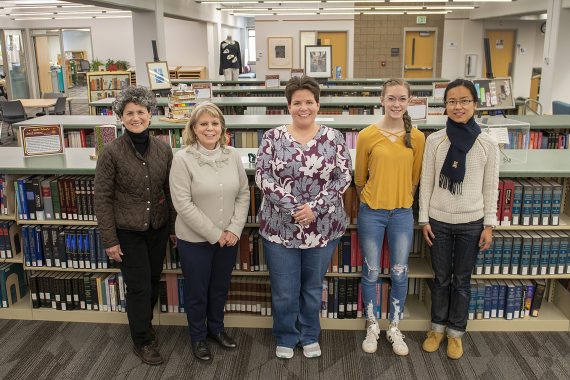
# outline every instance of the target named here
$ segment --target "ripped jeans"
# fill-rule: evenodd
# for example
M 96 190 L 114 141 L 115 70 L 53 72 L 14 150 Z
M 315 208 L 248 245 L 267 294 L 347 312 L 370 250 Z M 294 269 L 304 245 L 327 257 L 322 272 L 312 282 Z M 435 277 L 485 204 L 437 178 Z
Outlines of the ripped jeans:
M 401 208 L 392 210 L 372 209 L 366 203 L 361 203 L 358 216 L 358 238 L 363 258 L 362 289 L 362 299 L 366 315 L 370 302 L 373 306 L 373 312 L 377 312 L 381 297 L 377 295 L 377 282 L 381 269 L 380 260 L 385 231 L 387 236 L 390 253 L 390 270 L 391 286 L 389 308 L 389 320 L 393 323 L 397 323 L 402 320 L 408 285 L 408 258 L 413 238 L 413 216 L 411 208 Z

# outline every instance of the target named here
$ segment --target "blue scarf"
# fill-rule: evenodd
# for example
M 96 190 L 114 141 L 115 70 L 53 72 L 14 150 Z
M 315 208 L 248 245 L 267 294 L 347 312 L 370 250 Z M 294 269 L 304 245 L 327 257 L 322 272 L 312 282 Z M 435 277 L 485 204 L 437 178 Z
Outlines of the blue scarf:
M 439 178 L 439 187 L 449 190 L 453 195 L 462 193 L 462 184 L 465 176 L 466 168 L 466 155 L 472 147 L 481 131 L 479 126 L 472 117 L 466 124 L 458 123 L 448 118 L 446 124 L 446 132 L 451 144 L 441 170 Z

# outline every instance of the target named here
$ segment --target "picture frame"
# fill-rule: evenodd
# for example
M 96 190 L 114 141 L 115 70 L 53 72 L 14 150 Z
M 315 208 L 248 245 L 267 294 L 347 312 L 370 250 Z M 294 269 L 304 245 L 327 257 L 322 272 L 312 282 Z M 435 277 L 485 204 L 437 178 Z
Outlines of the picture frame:
M 168 65 L 166 61 L 156 61 L 154 62 L 146 62 L 147 69 L 147 73 L 149 78 L 149 86 L 151 90 L 163 90 L 171 88 Z
M 293 51 L 292 47 L 293 43 L 293 37 L 267 37 L 268 45 L 268 69 L 283 69 L 292 68 L 293 64 Z
M 315 78 L 330 78 L 332 69 L 332 45 L 314 45 L 310 46 L 305 46 L 305 71 L 306 75 Z

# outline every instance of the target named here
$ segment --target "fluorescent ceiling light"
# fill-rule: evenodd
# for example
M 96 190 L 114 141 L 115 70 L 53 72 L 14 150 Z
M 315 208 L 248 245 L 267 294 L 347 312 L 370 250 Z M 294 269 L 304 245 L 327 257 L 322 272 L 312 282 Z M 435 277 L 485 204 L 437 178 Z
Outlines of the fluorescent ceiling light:
M 453 2 L 473 2 L 478 3 L 485 2 L 489 3 L 490 2 L 512 2 L 512 0 L 474 0 L 453 0 Z
M 392 12 L 384 11 L 371 11 L 369 12 L 363 12 L 364 15 L 402 15 L 405 13 L 402 11 L 396 11 Z
M 424 8 L 429 10 L 436 9 L 455 10 L 468 10 L 473 9 L 476 7 L 474 6 L 427 6 Z

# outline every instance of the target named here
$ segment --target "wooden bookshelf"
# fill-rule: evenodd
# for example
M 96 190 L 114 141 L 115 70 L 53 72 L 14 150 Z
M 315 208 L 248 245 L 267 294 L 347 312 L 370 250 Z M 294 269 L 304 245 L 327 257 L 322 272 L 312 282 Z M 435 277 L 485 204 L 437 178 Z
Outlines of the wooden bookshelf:
M 176 79 L 206 79 L 206 68 L 203 66 L 179 66 L 174 70 L 176 73 Z
M 131 72 L 127 71 L 96 71 L 96 72 L 87 72 L 87 84 L 88 102 L 90 103 L 96 100 L 118 96 L 122 90 L 130 85 Z M 90 107 L 90 114 L 94 115 L 96 111 L 94 107 Z

